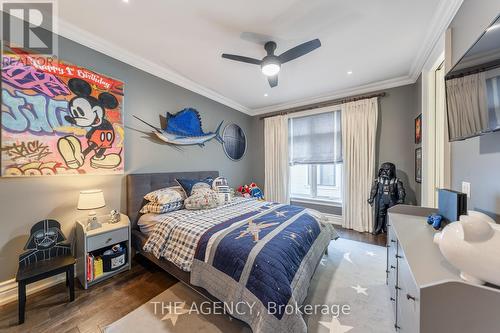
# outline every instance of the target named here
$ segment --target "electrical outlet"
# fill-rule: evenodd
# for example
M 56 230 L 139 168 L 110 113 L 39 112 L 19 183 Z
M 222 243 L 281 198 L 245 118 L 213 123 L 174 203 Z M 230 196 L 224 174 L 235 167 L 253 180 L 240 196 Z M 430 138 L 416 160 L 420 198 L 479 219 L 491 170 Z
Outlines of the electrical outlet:
M 468 199 L 469 198 L 471 197 L 471 192 L 470 185 L 472 185 L 468 182 L 462 182 L 462 192 L 466 194 Z

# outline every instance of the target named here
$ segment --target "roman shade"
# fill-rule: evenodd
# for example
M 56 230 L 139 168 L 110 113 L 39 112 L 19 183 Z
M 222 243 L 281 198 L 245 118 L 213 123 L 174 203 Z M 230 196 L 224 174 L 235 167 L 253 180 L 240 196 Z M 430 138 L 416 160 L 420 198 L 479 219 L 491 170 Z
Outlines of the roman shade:
M 342 147 L 341 124 L 341 111 L 334 111 L 300 117 L 291 118 L 289 122 L 290 160 L 290 165 L 303 164 L 325 164 L 338 163 L 342 162 Z

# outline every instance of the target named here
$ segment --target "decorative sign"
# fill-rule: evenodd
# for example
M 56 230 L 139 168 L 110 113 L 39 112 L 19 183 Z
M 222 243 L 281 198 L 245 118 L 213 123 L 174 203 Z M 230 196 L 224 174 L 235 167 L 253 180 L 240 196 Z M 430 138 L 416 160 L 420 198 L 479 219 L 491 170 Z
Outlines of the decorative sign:
M 223 139 L 220 135 L 220 131 L 223 121 L 221 121 L 215 131 L 216 132 L 203 132 L 201 116 L 197 110 L 192 108 L 186 108 L 174 114 L 167 112 L 166 117 L 166 124 L 165 128 L 156 127 L 136 116 L 133 116 L 145 124 L 154 129 L 153 133 L 161 140 L 168 144 L 185 146 L 196 145 L 204 147 L 205 143 L 215 138 L 218 142 L 223 143 Z
M 226 154 L 231 160 L 237 161 L 241 159 L 244 155 L 246 150 L 246 139 L 245 134 L 239 126 L 235 124 L 230 124 L 225 127 L 223 135 L 223 147 Z
M 74 174 L 115 174 L 124 172 L 123 149 L 124 136 L 123 121 L 123 83 L 92 71 L 51 58 L 28 54 L 18 49 L 11 49 L 3 54 L 2 61 L 1 157 L 1 175 L 5 177 Z

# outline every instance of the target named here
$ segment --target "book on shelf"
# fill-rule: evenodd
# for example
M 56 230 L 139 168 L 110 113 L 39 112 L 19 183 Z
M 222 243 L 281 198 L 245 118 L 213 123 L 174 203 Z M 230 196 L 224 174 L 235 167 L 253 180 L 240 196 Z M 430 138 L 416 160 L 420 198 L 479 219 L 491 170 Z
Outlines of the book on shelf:
M 90 254 L 87 254 L 87 274 L 86 278 L 89 282 L 93 280 L 94 257 Z
M 103 261 L 101 257 L 98 257 L 94 259 L 94 264 L 93 268 L 94 268 L 93 272 L 94 272 L 93 278 L 95 279 L 103 275 Z

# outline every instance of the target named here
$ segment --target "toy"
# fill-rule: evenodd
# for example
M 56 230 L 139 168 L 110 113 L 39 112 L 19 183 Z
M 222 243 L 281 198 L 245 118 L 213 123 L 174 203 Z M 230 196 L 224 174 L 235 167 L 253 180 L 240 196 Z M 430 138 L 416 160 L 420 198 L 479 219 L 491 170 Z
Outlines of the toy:
M 427 223 L 430 225 L 432 225 L 434 229 L 439 230 L 441 227 L 442 222 L 443 218 L 441 215 L 435 214 L 431 214 L 427 219 Z
M 222 205 L 229 203 L 232 201 L 231 190 L 228 185 L 227 179 L 223 177 L 218 177 L 213 181 L 212 186 L 213 190 L 217 193 L 219 200 L 219 204 Z
M 258 187 L 256 183 L 253 182 L 249 185 L 243 185 L 238 188 L 237 191 L 238 192 L 244 197 L 250 198 L 251 197 L 257 198 L 263 200 L 264 196 L 262 190 Z
M 374 218 L 375 216 L 374 234 L 384 233 L 386 232 L 387 218 L 387 210 L 391 207 L 397 204 L 403 204 L 406 196 L 405 189 L 401 180 L 396 177 L 396 166 L 392 163 L 386 162 L 381 165 L 378 173 L 378 177 L 374 182 L 372 186 L 368 203 L 373 206 L 375 203 L 375 207 Z
M 438 233 L 434 236 L 434 242 L 439 245 L 442 255 L 454 266 L 460 270 L 460 277 L 464 280 L 472 283 L 481 284 L 488 282 L 496 285 L 500 285 L 500 275 L 498 269 L 500 266 L 500 258 L 499 254 L 500 244 L 500 225 L 496 224 L 488 215 L 474 211 L 469 211 L 467 215 L 462 215 L 459 221 L 447 225 L 442 232 Z

